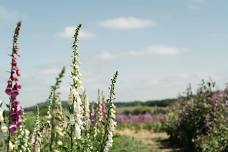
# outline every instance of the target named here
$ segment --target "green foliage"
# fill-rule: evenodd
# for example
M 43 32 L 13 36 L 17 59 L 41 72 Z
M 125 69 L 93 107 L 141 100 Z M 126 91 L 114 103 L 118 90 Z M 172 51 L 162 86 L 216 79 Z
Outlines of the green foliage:
M 199 152 L 227 152 L 228 150 L 228 128 L 224 126 L 222 127 L 215 129 L 206 135 L 200 137 L 195 140 L 194 142 L 196 145 L 196 150 Z
M 170 138 L 171 140 L 175 140 L 176 135 L 174 134 L 176 133 L 174 129 L 175 129 L 176 121 L 177 123 L 178 116 L 177 112 L 173 110 L 170 110 L 170 112 L 166 114 L 166 119 L 164 123 L 163 124 L 163 130 L 167 132 L 170 136 Z

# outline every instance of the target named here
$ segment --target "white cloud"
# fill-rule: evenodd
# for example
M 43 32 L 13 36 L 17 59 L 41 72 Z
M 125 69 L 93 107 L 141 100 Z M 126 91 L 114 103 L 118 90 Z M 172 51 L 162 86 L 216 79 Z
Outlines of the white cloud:
M 192 0 L 192 2 L 197 3 L 201 3 L 205 1 L 206 0 Z
M 75 27 L 71 26 L 66 26 L 68 27 L 65 27 L 64 31 L 59 33 L 58 32 L 58 36 L 59 36 L 63 38 L 72 38 L 74 34 L 75 30 Z M 84 39 L 90 39 L 95 37 L 95 34 L 84 30 L 82 28 L 79 33 L 79 38 Z
M 217 82 L 218 82 L 216 89 L 223 88 L 225 80 L 224 78 L 217 76 L 219 75 L 211 72 L 200 71 L 202 72 L 184 73 L 174 73 L 156 77 L 157 76 L 145 77 L 143 78 L 138 85 L 139 86 L 140 84 L 142 88 L 137 90 L 143 90 L 147 92 L 138 92 L 138 97 L 139 95 L 142 100 L 144 96 L 148 99 L 155 98 L 177 97 L 178 94 L 183 94 L 189 83 L 191 85 L 194 93 L 196 91 L 200 84 L 202 79 L 209 80 L 211 78 Z M 153 96 L 148 96 L 151 94 L 148 92 L 153 92 Z
M 200 10 L 201 6 L 206 0 L 191 0 L 191 4 L 188 5 L 189 8 L 193 10 Z
M 184 52 L 185 49 L 175 47 L 161 46 L 152 46 L 145 49 L 146 50 L 138 51 L 138 52 L 142 54 L 140 55 L 154 55 L 152 54 L 159 55 L 176 55 L 182 52 Z
M 60 70 L 60 68 L 58 67 L 46 67 L 48 68 L 41 69 L 39 72 L 39 74 L 46 76 L 49 75 L 49 76 L 52 75 L 57 75 L 57 74 Z
M 107 61 L 108 60 L 112 60 L 114 58 L 114 54 L 112 54 L 109 52 L 103 52 L 99 54 L 96 56 L 96 59 L 101 60 Z
M 118 17 L 120 18 L 115 18 L 106 20 L 101 22 L 100 25 L 103 27 L 115 29 L 139 29 L 143 28 L 152 27 L 156 26 L 157 24 L 155 21 L 147 19 L 143 19 L 132 17 Z
M 199 6 L 195 5 L 189 5 L 188 7 L 193 10 L 199 10 L 201 8 Z
M 164 46 L 151 46 L 144 49 L 140 50 L 123 51 L 115 52 L 104 51 L 98 54 L 95 58 L 99 60 L 106 61 L 112 60 L 117 58 L 121 58 L 138 57 L 153 56 L 157 55 L 162 56 L 173 56 L 188 52 L 190 50 L 183 48 L 174 47 Z

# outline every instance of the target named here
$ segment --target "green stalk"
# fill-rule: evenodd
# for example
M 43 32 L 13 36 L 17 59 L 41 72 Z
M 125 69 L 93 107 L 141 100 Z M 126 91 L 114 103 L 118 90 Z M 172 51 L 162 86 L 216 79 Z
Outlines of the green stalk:
M 51 92 L 49 98 L 50 113 L 51 115 L 51 139 L 49 147 L 50 152 L 51 151 L 53 151 L 53 146 L 55 138 L 55 130 L 54 132 L 56 124 L 55 123 L 55 111 L 54 113 L 56 101 L 58 97 L 56 92 L 60 85 L 62 81 L 62 79 L 64 76 L 65 71 L 65 67 L 64 66 L 56 79 L 55 85 L 51 86 Z
M 8 122 L 9 120 L 8 125 L 8 136 L 6 144 L 7 142 L 7 152 L 11 152 L 9 150 L 9 143 L 11 139 L 11 134 L 9 130 L 10 123 L 11 123 L 10 119 L 10 115 L 11 105 L 8 105 L 9 109 L 8 107 L 9 111 L 8 114 L 9 112 L 8 117 Z
M 39 116 L 40 114 L 39 110 L 39 106 L 37 104 L 37 117 L 36 118 L 35 129 L 40 122 Z M 34 137 L 35 135 L 35 139 L 34 143 L 38 142 L 37 141 L 38 131 L 37 130 L 33 130 L 37 132 L 33 133 L 35 134 Z M 40 128 L 37 129 L 40 130 Z
M 105 145 L 107 140 L 107 138 L 109 127 L 110 119 L 113 119 L 109 116 L 111 116 L 111 109 L 115 108 L 112 105 L 112 103 L 115 98 L 114 99 L 115 93 L 115 85 L 118 75 L 118 71 L 116 71 L 116 72 L 111 80 L 111 84 L 109 90 L 109 99 L 107 101 L 107 108 L 108 106 L 107 113 L 106 122 L 104 127 L 105 131 L 104 136 L 103 136 L 101 145 L 100 152 L 103 152 L 104 150 Z
M 51 120 L 51 140 L 50 147 L 50 151 L 53 151 L 53 146 L 52 146 L 54 142 L 54 135 L 55 137 L 54 129 L 55 125 L 54 120 L 54 111 L 53 113 L 54 108 L 53 105 L 55 105 L 55 98 L 54 100 L 55 96 L 55 91 L 53 91 L 53 98 L 51 108 L 51 117 L 52 115 Z
M 73 52 L 72 69 L 71 74 L 72 80 L 73 78 L 74 77 L 79 77 L 79 67 L 78 69 L 79 64 L 79 60 L 78 45 L 78 37 L 81 26 L 81 24 L 80 24 L 76 27 L 74 37 L 74 41 L 72 46 Z M 75 128 L 75 124 L 70 126 L 70 148 L 71 152 L 73 152 L 74 140 L 73 135 L 74 137 L 75 132 L 73 131 L 75 131 L 74 126 Z M 71 105 L 70 106 L 70 114 L 74 115 L 75 111 L 74 110 L 74 106 L 76 98 L 76 97 L 73 96 L 72 99 L 73 100 Z M 71 86 L 72 88 L 70 89 L 77 89 L 79 85 L 76 81 L 73 80 L 73 82 Z

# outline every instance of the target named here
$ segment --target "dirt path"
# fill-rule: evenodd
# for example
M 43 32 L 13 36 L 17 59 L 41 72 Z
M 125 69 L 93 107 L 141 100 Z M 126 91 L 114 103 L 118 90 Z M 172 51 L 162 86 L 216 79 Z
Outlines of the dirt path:
M 148 131 L 135 131 L 127 129 L 123 129 L 125 130 L 118 130 L 116 133 L 120 135 L 124 135 L 126 136 L 133 137 L 140 140 L 145 144 L 152 149 L 156 148 L 155 147 L 161 150 L 161 152 L 175 152 L 179 150 L 177 149 L 171 148 L 170 145 L 167 144 L 163 141 L 166 141 L 168 139 L 168 135 L 165 133 L 156 133 Z

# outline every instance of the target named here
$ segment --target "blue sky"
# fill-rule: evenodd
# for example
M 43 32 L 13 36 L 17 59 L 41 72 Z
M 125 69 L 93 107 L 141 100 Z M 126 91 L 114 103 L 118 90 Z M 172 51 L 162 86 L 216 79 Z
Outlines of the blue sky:
M 12 36 L 16 21 L 21 20 L 23 23 L 20 40 L 21 55 L 20 62 L 20 67 L 22 71 L 21 81 L 23 86 L 20 97 L 23 105 L 28 106 L 38 102 L 42 102 L 47 98 L 49 91 L 49 87 L 54 81 L 56 75 L 63 65 L 67 66 L 68 72 L 61 88 L 62 95 L 62 99 L 67 99 L 70 81 L 69 74 L 72 50 L 71 47 L 72 39 L 71 39 L 73 27 L 80 23 L 84 25 L 80 34 L 80 48 L 81 70 L 84 85 L 87 89 L 90 100 L 96 99 L 98 88 L 104 89 L 106 94 L 110 78 L 117 69 L 120 73 L 117 86 L 117 100 L 124 101 L 137 100 L 160 99 L 174 97 L 183 92 L 189 82 L 195 87 L 199 84 L 201 79 L 207 79 L 210 77 L 217 82 L 219 88 L 223 88 L 228 79 L 228 73 L 226 68 L 228 64 L 228 19 L 227 0 L 128 0 L 109 0 L 77 1 L 71 0 L 58 2 L 53 0 L 28 1 L 22 0 L 20 2 L 0 0 L 0 84 L 1 98 L 7 102 L 7 96 L 3 93 L 9 73 L 5 72 L 9 69 L 9 59 L 8 55 L 11 50 Z

